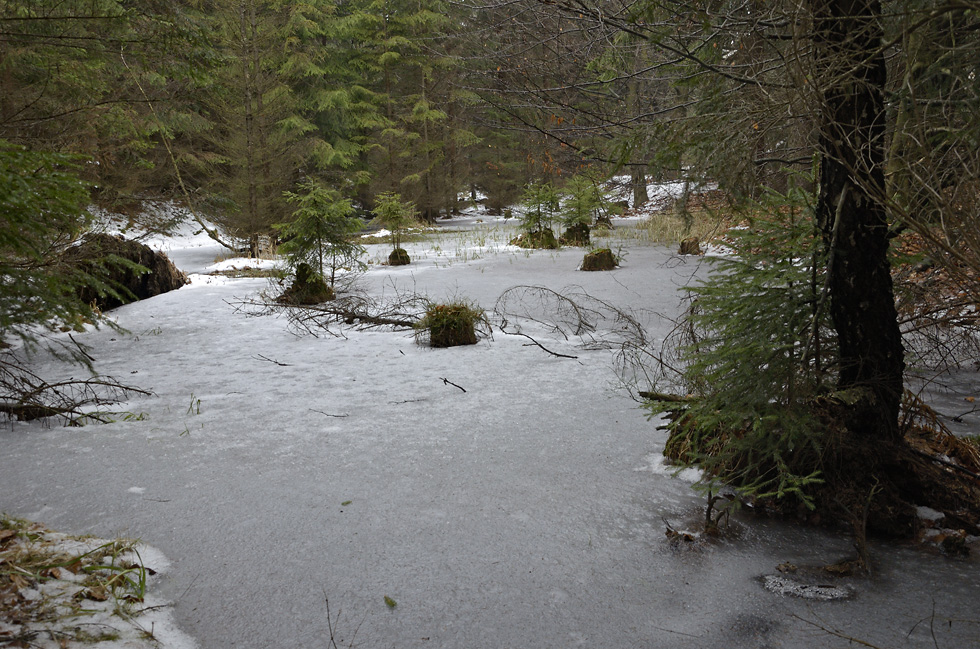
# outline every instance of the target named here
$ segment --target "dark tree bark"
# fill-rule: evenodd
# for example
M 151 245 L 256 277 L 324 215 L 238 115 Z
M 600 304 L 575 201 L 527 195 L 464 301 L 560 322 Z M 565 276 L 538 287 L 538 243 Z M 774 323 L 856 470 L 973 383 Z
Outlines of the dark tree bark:
M 854 392 L 848 429 L 860 435 L 899 439 L 898 415 L 903 387 L 904 356 L 895 306 L 888 257 L 888 226 L 884 204 L 884 146 L 885 114 L 883 94 L 887 74 L 882 50 L 881 5 L 877 0 L 812 0 L 819 99 L 822 105 L 819 125 L 820 183 L 816 217 L 828 252 L 828 281 L 831 315 L 837 333 L 841 367 L 837 388 Z

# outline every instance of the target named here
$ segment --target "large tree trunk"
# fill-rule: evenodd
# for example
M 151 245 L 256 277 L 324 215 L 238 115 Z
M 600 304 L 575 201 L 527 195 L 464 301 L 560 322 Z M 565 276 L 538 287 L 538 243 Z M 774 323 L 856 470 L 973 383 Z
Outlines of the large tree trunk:
M 881 47 L 880 3 L 876 0 L 812 0 L 821 114 L 819 140 L 821 163 L 817 218 L 828 253 L 828 280 L 831 315 L 837 333 L 840 356 L 839 390 L 851 391 L 854 405 L 847 428 L 864 436 L 899 439 L 898 414 L 902 394 L 904 362 L 901 335 L 898 327 L 888 257 L 888 229 L 884 204 L 884 141 L 885 114 L 882 91 L 887 77 Z

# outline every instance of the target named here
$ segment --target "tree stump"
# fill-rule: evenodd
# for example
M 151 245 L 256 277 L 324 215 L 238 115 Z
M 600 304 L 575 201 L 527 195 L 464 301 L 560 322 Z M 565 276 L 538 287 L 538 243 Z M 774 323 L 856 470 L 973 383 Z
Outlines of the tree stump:
M 586 254 L 583 261 L 581 269 L 584 271 L 604 271 L 613 270 L 617 264 L 614 256 L 610 249 L 604 248 Z
M 604 214 L 597 217 L 595 223 L 595 228 L 604 228 L 613 229 L 611 218 L 608 214 Z

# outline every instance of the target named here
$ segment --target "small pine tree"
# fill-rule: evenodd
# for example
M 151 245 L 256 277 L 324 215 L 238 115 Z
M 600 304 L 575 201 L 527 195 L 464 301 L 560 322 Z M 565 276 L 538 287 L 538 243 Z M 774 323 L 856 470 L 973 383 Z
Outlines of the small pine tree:
M 313 180 L 301 184 L 299 193 L 285 192 L 285 198 L 289 203 L 298 205 L 290 222 L 274 226 L 285 240 L 281 248 L 294 268 L 303 263 L 309 264 L 320 276 L 328 278 L 330 286 L 334 286 L 338 270 L 361 265 L 359 258 L 366 250 L 362 246 L 352 241 L 351 237 L 361 229 L 362 222 L 354 216 L 354 209 L 349 199 L 342 198 L 336 190 L 328 189 Z
M 808 488 L 818 481 L 822 462 L 821 424 L 812 407 L 814 397 L 834 386 L 834 347 L 829 340 L 832 333 L 823 303 L 822 247 L 812 224 L 812 196 L 798 189 L 783 195 L 773 194 L 753 211 L 761 213 L 748 228 L 732 231 L 730 243 L 736 255 L 720 260 L 704 282 L 692 288 L 692 308 L 681 328 L 687 339 L 679 348 L 682 387 L 692 398 L 679 408 L 677 402 L 653 401 L 652 411 L 672 413 L 665 455 L 682 464 L 696 464 L 705 470 L 707 489 L 712 490 L 721 482 L 734 486 L 742 495 L 763 498 L 796 495 L 804 504 L 811 505 Z
M 388 192 L 383 192 L 376 197 L 376 204 L 373 213 L 375 217 L 372 223 L 388 229 L 391 233 L 393 248 L 393 252 L 401 249 L 402 237 L 406 229 L 420 225 L 416 217 L 416 210 L 414 204 L 410 202 L 403 202 L 399 194 Z
M 525 209 L 521 221 L 522 229 L 529 233 L 539 233 L 552 230 L 556 214 L 559 208 L 560 198 L 559 193 L 550 182 L 535 182 L 529 184 L 525 189 L 522 202 Z
M 606 198 L 601 181 L 591 174 L 578 174 L 569 180 L 564 188 L 561 215 L 562 224 L 567 228 L 579 225 L 591 226 L 600 214 L 609 209 L 609 202 Z

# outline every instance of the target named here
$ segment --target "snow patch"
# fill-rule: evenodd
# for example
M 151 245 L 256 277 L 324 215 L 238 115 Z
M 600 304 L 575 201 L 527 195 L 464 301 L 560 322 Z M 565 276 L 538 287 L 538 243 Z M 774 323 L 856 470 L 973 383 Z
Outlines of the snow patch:
M 933 522 L 937 522 L 941 520 L 946 516 L 943 513 L 925 506 L 920 506 L 916 508 L 918 518 L 922 520 Z
M 765 589 L 780 596 L 789 596 L 818 601 L 831 601 L 851 598 L 854 594 L 854 590 L 849 586 L 821 585 L 806 584 L 786 577 L 775 575 L 767 575 L 762 578 Z
M 647 465 L 633 469 L 636 471 L 645 471 L 660 475 L 665 475 L 677 478 L 685 482 L 696 483 L 703 477 L 703 471 L 694 467 L 683 468 L 669 464 L 667 459 L 661 453 L 651 453 L 644 457 Z
M 241 257 L 234 257 L 219 261 L 207 267 L 206 270 L 210 272 L 222 272 L 232 270 L 236 271 L 253 269 L 262 270 L 275 268 L 280 262 L 275 259 L 260 259 Z

